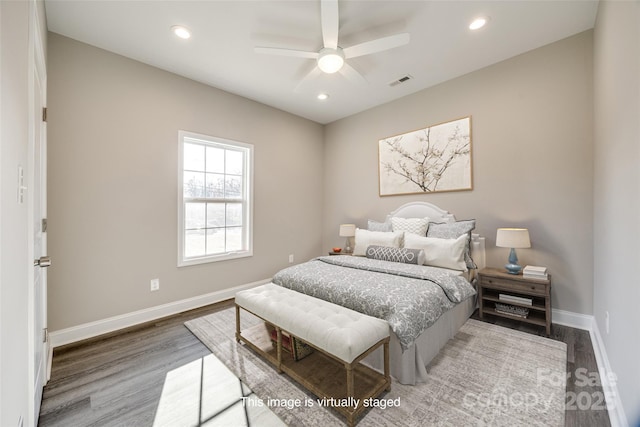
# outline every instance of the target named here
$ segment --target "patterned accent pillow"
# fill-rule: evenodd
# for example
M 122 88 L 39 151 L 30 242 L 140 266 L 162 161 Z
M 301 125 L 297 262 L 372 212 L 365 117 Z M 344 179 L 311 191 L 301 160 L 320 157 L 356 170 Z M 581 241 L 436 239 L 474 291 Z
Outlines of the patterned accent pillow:
M 366 249 L 366 257 L 369 258 L 380 260 L 412 264 L 423 265 L 425 260 L 425 254 L 423 250 L 419 249 L 398 248 L 381 246 L 371 245 Z
M 383 232 L 379 232 L 360 229 L 356 228 L 354 249 L 353 251 L 353 255 L 358 256 L 365 256 L 367 247 L 371 245 L 376 245 L 400 248 L 402 245 L 402 240 L 405 233 Z
M 386 232 L 390 232 L 392 231 L 392 227 L 391 223 L 387 221 L 383 222 L 379 222 L 371 220 L 368 220 L 368 230 L 371 231 Z
M 391 220 L 392 228 L 393 232 L 404 232 L 416 234 L 422 236 L 426 236 L 429 225 L 429 218 L 408 218 L 392 217 Z
M 475 219 L 470 220 L 464 220 L 451 223 L 432 223 L 429 227 L 426 236 L 429 237 L 447 239 L 455 239 L 466 233 L 468 236 L 468 241 L 464 256 L 465 263 L 469 269 L 476 269 L 477 266 L 471 257 L 471 233 L 475 228 Z

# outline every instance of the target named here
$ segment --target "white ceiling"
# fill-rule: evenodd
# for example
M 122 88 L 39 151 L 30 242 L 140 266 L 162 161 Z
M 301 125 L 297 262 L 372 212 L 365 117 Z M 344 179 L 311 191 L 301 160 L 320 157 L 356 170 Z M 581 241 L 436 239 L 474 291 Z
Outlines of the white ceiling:
M 286 111 L 325 124 L 401 97 L 594 27 L 598 0 L 418 1 L 341 1 L 339 5 L 340 20 L 339 45 L 345 47 L 397 33 L 408 32 L 412 38 L 409 44 L 395 49 L 347 60 L 349 64 L 366 78 L 367 84 L 355 84 L 340 74 L 322 74 L 295 90 L 300 80 L 316 66 L 315 60 L 259 54 L 252 49 L 256 46 L 278 47 L 315 51 L 322 49 L 319 0 L 277 1 L 225 1 L 213 0 L 185 1 L 145 0 L 139 1 L 45 0 L 48 28 L 54 32 Z M 489 25 L 475 32 L 468 29 L 469 22 L 478 15 L 490 16 Z M 177 39 L 169 29 L 174 25 L 183 25 L 192 31 L 190 40 Z M 409 73 L 414 79 L 391 88 L 388 83 Z M 326 91 L 331 97 L 325 101 L 317 101 L 316 94 Z

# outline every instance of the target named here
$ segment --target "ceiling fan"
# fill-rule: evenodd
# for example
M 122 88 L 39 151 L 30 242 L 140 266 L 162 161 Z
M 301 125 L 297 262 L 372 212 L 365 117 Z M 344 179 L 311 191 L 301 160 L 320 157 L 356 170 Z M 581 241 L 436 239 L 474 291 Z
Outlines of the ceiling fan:
M 410 36 L 407 32 L 376 39 L 349 47 L 343 48 L 338 45 L 339 19 L 338 0 L 321 0 L 320 4 L 321 10 L 321 23 L 323 42 L 323 48 L 317 52 L 271 47 L 254 47 L 255 52 L 259 53 L 313 59 L 317 60 L 317 66 L 307 75 L 303 79 L 298 86 L 303 82 L 318 75 L 322 72 L 331 74 L 339 71 L 343 75 L 353 81 L 365 82 L 364 77 L 344 60 L 379 52 L 407 44 L 410 40 Z

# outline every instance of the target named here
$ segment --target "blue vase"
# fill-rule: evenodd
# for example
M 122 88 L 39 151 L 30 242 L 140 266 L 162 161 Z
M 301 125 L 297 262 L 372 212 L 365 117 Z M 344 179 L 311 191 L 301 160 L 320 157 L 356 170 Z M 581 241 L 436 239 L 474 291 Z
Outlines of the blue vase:
M 519 274 L 522 269 L 522 268 L 518 263 L 518 259 L 516 253 L 515 248 L 511 248 L 509 258 L 508 257 L 508 262 L 505 266 L 506 271 L 510 274 L 514 274 L 515 275 Z

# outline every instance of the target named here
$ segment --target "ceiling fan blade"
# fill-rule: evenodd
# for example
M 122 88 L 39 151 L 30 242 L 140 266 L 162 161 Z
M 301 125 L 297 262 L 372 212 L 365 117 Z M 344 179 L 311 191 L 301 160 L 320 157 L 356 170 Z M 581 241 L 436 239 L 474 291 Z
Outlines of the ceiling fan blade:
M 384 37 L 359 44 L 343 49 L 343 52 L 346 58 L 352 58 L 378 52 L 401 46 L 409 43 L 410 39 L 410 33 L 401 33 L 395 35 Z
M 339 72 L 349 80 L 354 83 L 361 84 L 366 84 L 369 82 L 364 78 L 365 77 L 352 67 L 349 64 L 345 63 Z
M 284 56 L 304 58 L 317 59 L 319 55 L 318 52 L 312 52 L 281 48 L 261 47 L 255 47 L 254 50 L 257 53 L 277 55 Z
M 338 43 L 339 19 L 338 0 L 321 0 L 321 21 L 323 41 L 325 48 L 337 49 Z
M 303 87 L 312 80 L 313 80 L 322 74 L 322 71 L 316 66 L 314 66 L 312 70 L 301 79 L 294 89 L 296 93 L 300 92 Z

